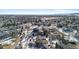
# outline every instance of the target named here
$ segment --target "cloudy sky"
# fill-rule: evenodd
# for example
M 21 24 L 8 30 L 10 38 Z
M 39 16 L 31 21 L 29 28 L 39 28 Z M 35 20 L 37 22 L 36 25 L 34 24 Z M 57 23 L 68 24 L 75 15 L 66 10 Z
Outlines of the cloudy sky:
M 20 15 L 18 14 L 27 15 L 48 15 L 57 14 L 61 14 L 74 13 L 79 13 L 79 9 L 0 9 L 0 14 L 4 14 L 2 15 L 7 14 Z

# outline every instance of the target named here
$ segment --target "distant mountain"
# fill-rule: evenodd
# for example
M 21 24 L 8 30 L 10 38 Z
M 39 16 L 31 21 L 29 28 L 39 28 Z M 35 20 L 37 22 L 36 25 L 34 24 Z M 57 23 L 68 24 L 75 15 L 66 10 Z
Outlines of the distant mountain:
M 71 15 L 75 16 L 79 16 L 79 13 L 72 13 Z
M 66 14 L 54 14 L 54 16 L 79 16 L 79 13 L 68 13 Z

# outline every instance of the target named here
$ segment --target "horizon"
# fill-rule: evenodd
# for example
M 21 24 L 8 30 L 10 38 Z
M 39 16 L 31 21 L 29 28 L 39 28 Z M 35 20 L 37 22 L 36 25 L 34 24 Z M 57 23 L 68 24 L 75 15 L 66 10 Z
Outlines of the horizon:
M 64 14 L 77 13 L 79 13 L 79 9 L 0 9 L 0 15 L 51 15 Z

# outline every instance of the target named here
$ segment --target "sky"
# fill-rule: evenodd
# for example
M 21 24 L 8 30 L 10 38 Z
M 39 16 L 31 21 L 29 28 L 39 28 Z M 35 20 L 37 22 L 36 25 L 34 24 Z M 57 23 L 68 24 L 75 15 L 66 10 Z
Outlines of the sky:
M 8 14 L 17 15 L 21 14 L 22 15 L 49 15 L 58 14 L 62 14 L 75 13 L 79 13 L 79 9 L 0 9 L 0 14 L 3 15 Z

